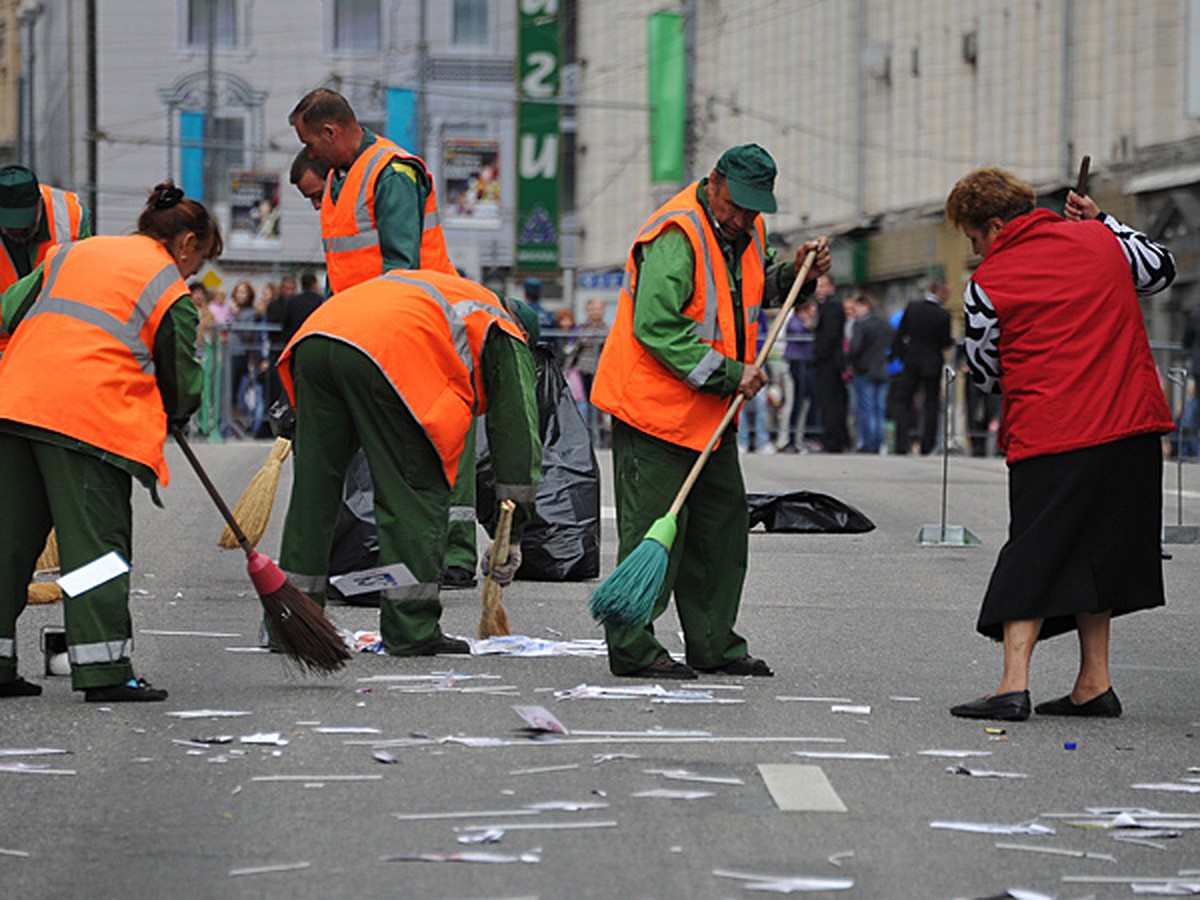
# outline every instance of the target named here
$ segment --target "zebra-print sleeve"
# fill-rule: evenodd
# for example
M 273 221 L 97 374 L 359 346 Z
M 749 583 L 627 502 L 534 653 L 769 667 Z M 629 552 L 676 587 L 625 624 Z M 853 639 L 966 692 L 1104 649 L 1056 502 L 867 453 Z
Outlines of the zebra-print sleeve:
M 964 347 L 973 382 L 984 392 L 998 394 L 1000 390 L 1001 367 L 998 350 L 999 332 L 998 316 L 990 300 L 982 288 L 972 280 L 968 280 L 964 294 L 965 332 Z
M 1151 294 L 1163 290 L 1175 280 L 1176 271 L 1173 257 L 1166 247 L 1150 239 L 1144 234 L 1125 225 L 1107 213 L 1101 213 L 1098 218 L 1115 234 L 1129 262 L 1136 289 L 1139 294 Z

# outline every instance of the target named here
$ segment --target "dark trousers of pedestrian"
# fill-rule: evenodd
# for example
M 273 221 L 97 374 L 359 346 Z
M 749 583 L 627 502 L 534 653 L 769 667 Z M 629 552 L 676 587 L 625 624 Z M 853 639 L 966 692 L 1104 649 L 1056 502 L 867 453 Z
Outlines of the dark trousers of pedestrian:
M 815 375 L 812 364 L 804 360 L 789 360 L 789 370 L 792 386 L 792 396 L 788 419 L 788 448 L 795 448 L 800 440 L 812 441 L 818 438 L 820 426 L 820 408 L 817 395 Z M 804 419 L 803 433 L 800 432 L 800 419 L 803 412 Z M 807 411 L 803 410 L 807 402 Z
M 822 448 L 824 452 L 838 453 L 846 450 L 849 444 L 849 436 L 847 422 L 848 402 L 847 389 L 840 370 L 831 363 L 821 362 L 815 364 L 817 385 L 817 391 L 823 429 L 822 440 Z
M 906 369 L 899 374 L 896 413 L 896 454 L 903 455 L 909 452 L 914 435 L 918 433 L 918 398 L 920 402 L 919 421 L 920 453 L 931 454 L 937 446 L 937 429 L 939 417 L 940 387 L 940 375 L 928 377 L 920 376 Z

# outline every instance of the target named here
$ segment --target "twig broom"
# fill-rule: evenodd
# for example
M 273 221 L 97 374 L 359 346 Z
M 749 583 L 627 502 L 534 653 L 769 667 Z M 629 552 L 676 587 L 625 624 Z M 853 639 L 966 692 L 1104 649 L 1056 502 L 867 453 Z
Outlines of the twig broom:
M 62 591 L 55 582 L 33 580 L 27 587 L 27 602 L 32 605 L 45 604 L 57 602 L 62 599 Z M 57 570 L 60 565 L 58 546 L 56 536 L 56 531 L 52 528 L 48 535 L 46 544 L 36 563 L 35 570 L 39 572 L 47 570 Z
M 494 581 L 490 573 L 484 580 L 481 595 L 482 610 L 477 632 L 478 638 L 487 638 L 495 636 L 506 636 L 511 634 L 509 619 L 502 602 L 502 587 Z M 511 531 L 515 504 L 512 500 L 506 500 L 501 502 L 495 542 L 492 546 L 488 569 L 492 570 L 508 561 L 510 550 Z
M 321 607 L 292 584 L 274 561 L 254 549 L 202 466 L 181 430 L 171 429 L 175 439 L 205 488 L 236 537 L 239 545 L 246 554 L 248 572 L 258 594 L 275 639 L 286 656 L 311 672 L 328 673 L 338 670 L 351 658 L 350 652 Z
M 677 494 L 667 513 L 653 523 L 640 543 L 594 591 L 589 602 L 589 609 L 593 619 L 602 624 L 613 626 L 631 626 L 645 624 L 649 619 L 665 579 L 670 549 L 676 536 L 678 514 L 718 441 L 743 404 L 745 396 L 738 392 L 708 440 Z M 755 360 L 755 365 L 761 367 L 767 358 L 799 294 L 800 290 L 815 259 L 815 251 L 809 251 Z
M 238 522 L 252 547 L 256 547 L 261 540 L 269 522 L 283 464 L 292 449 L 292 441 L 284 437 L 277 437 L 265 463 L 253 477 L 233 509 L 233 517 Z M 239 542 L 231 527 L 226 523 L 217 545 L 226 549 L 237 549 Z

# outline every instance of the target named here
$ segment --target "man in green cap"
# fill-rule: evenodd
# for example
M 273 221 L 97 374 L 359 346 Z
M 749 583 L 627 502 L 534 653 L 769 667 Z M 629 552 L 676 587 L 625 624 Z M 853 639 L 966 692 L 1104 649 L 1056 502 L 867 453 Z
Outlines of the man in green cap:
M 91 235 L 91 215 L 74 193 L 39 184 L 35 174 L 27 168 L 19 165 L 10 165 L 0 168 L 0 253 L 0 294 L 39 265 L 50 247 Z M 0 331 L 0 355 L 8 341 L 8 336 Z
M 612 416 L 612 444 L 620 560 L 637 548 L 651 525 L 667 511 L 691 468 L 737 393 L 751 399 L 767 382 L 755 361 L 759 308 L 779 304 L 791 285 L 804 255 L 813 250 L 817 258 L 807 277 L 813 280 L 830 268 L 828 241 L 824 236 L 801 245 L 794 261 L 775 263 L 761 214 L 776 212 L 774 161 L 763 147 L 750 143 L 726 150 L 709 176 L 688 186 L 654 213 L 641 228 L 629 255 L 616 317 L 600 357 L 591 395 L 592 403 Z M 686 643 L 686 663 L 675 661 L 655 638 L 652 625 L 607 628 L 609 663 L 613 674 L 637 677 L 693 679 L 697 669 L 720 674 L 766 676 L 774 674 L 765 662 L 749 655 L 746 641 L 734 631 L 748 559 L 748 510 L 735 437 L 727 435 L 716 445 L 679 515 L 665 582 L 650 621 L 663 612 L 673 592 Z

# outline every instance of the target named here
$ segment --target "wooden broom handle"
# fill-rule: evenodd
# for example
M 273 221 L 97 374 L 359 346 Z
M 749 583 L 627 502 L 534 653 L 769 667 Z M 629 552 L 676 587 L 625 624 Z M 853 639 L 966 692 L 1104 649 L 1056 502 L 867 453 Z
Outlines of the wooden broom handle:
M 494 570 L 497 566 L 505 564 L 508 560 L 510 553 L 510 546 L 513 517 L 516 505 L 512 500 L 503 500 L 500 505 L 500 512 L 497 527 L 496 538 L 491 549 L 489 561 L 489 570 Z
M 745 401 L 745 396 L 739 390 L 716 428 L 711 435 L 676 496 L 668 512 L 669 516 L 678 514 L 717 442 Z M 775 317 L 767 336 L 756 357 L 754 364 L 760 368 L 764 364 L 798 297 L 800 291 L 815 260 L 816 251 L 810 251 L 806 256 L 795 278 L 784 303 Z
M 1090 155 L 1084 155 L 1082 159 L 1078 175 L 1075 193 L 1081 196 L 1085 196 L 1087 189 L 1090 165 L 1091 158 Z
M 248 556 L 253 552 L 246 535 L 237 523 L 236 519 L 202 466 L 181 429 L 172 426 L 171 432 L 201 482 L 218 508 L 222 516 L 233 533 L 239 544 Z

